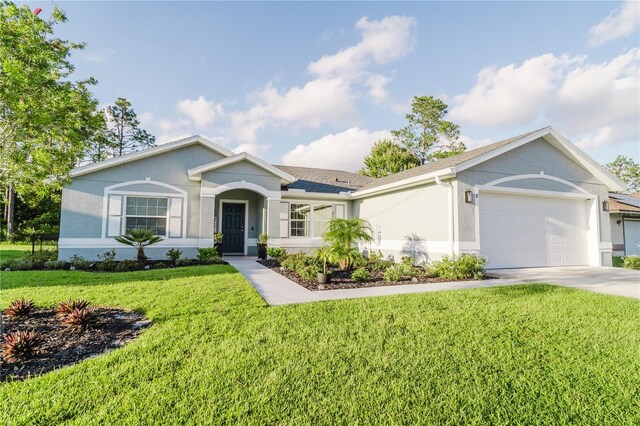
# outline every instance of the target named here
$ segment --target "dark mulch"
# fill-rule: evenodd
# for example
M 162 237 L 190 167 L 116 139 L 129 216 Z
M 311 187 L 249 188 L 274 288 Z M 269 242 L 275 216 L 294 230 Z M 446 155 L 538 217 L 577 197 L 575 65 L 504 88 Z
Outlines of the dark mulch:
M 144 329 L 150 326 L 151 322 L 142 315 L 138 313 L 112 308 L 95 307 L 94 311 L 97 316 L 97 322 L 84 331 L 73 331 L 66 328 L 61 322 L 53 310 L 35 310 L 26 317 L 11 317 L 3 316 L 6 334 L 20 330 L 29 330 L 36 331 L 42 339 L 37 352 L 30 358 L 21 362 L 9 363 L 0 359 L 0 382 L 12 379 L 22 380 L 30 376 L 42 374 L 55 369 L 73 364 L 85 359 L 90 358 L 122 346 L 139 335 Z
M 331 282 L 326 284 L 319 284 L 315 281 L 309 281 L 305 280 L 296 273 L 280 266 L 277 260 L 271 259 L 257 262 L 284 276 L 309 290 L 314 291 L 361 288 L 372 287 L 435 283 L 452 282 L 452 280 L 426 275 L 420 268 L 415 269 L 423 274 L 412 277 L 403 277 L 400 281 L 394 282 L 384 280 L 384 271 L 378 271 L 372 272 L 372 278 L 363 282 L 357 282 L 351 278 L 352 271 L 333 271 L 332 274 Z M 488 280 L 493 277 L 487 277 Z

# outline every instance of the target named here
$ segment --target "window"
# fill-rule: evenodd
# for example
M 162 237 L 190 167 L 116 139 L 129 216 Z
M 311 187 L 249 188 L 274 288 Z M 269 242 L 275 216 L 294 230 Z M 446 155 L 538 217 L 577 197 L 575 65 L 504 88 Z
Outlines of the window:
M 311 206 L 310 204 L 301 204 L 291 203 L 290 214 L 290 235 L 293 237 L 308 237 L 310 234 Z
M 326 231 L 327 225 L 329 221 L 333 218 L 333 205 L 330 204 L 320 205 L 313 206 L 313 237 L 321 237 Z
M 321 238 L 326 231 L 327 225 L 332 218 L 345 218 L 345 206 L 341 204 L 327 204 L 297 203 L 281 202 L 280 219 L 280 234 L 281 238 L 294 237 L 306 237 Z
M 137 228 L 151 229 L 156 235 L 165 236 L 167 235 L 168 198 L 144 197 L 126 197 L 125 222 L 125 232 Z

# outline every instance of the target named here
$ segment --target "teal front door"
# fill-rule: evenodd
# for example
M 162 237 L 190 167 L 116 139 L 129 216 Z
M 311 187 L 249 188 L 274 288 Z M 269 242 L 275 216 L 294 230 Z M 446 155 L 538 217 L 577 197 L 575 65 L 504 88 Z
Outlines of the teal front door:
M 222 231 L 223 235 L 222 248 L 224 254 L 243 254 L 244 250 L 245 228 L 244 230 L 245 216 L 245 204 L 229 203 L 223 203 L 222 224 Z

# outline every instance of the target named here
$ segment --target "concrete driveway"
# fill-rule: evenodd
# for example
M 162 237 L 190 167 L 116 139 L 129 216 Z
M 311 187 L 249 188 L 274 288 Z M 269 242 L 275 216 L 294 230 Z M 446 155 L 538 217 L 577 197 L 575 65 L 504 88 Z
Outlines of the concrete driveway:
M 577 266 L 575 267 L 553 267 L 506 269 L 493 269 L 486 271 L 490 275 L 505 279 L 511 279 L 523 282 L 545 282 L 606 294 L 630 297 L 640 299 L 640 271 L 622 268 Z

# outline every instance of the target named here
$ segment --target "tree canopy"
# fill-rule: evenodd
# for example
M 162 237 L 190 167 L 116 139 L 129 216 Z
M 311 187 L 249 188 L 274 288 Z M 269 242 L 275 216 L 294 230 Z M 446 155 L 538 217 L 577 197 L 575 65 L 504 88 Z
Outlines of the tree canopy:
M 636 163 L 632 158 L 626 156 L 618 155 L 615 160 L 605 165 L 605 168 L 621 180 L 627 185 L 627 189 L 632 193 L 640 191 L 640 164 Z
M 375 143 L 369 155 L 365 157 L 364 166 L 360 171 L 361 174 L 375 178 L 383 177 L 418 166 L 420 163 L 419 159 L 410 151 L 391 140 L 384 139 Z
M 84 45 L 53 37 L 54 25 L 67 21 L 64 13 L 56 7 L 48 21 L 33 14 L 27 6 L 21 7 L 3 1 L 0 5 L 0 170 L 3 185 L 12 185 L 18 193 L 26 192 L 44 195 L 62 186 L 67 180 L 69 170 L 84 156 L 90 140 L 101 122 L 96 110 L 97 102 L 88 89 L 97 82 L 93 79 L 73 80 L 72 75 L 74 68 L 70 61 L 70 54 L 75 50 L 82 49 Z
M 407 126 L 391 132 L 398 142 L 401 145 L 414 154 L 419 160 L 421 165 L 434 160 L 458 154 L 466 150 L 465 145 L 459 140 L 460 132 L 458 125 L 444 119 L 447 113 L 448 105 L 441 100 L 430 96 L 415 96 L 412 101 L 411 112 L 406 114 Z

